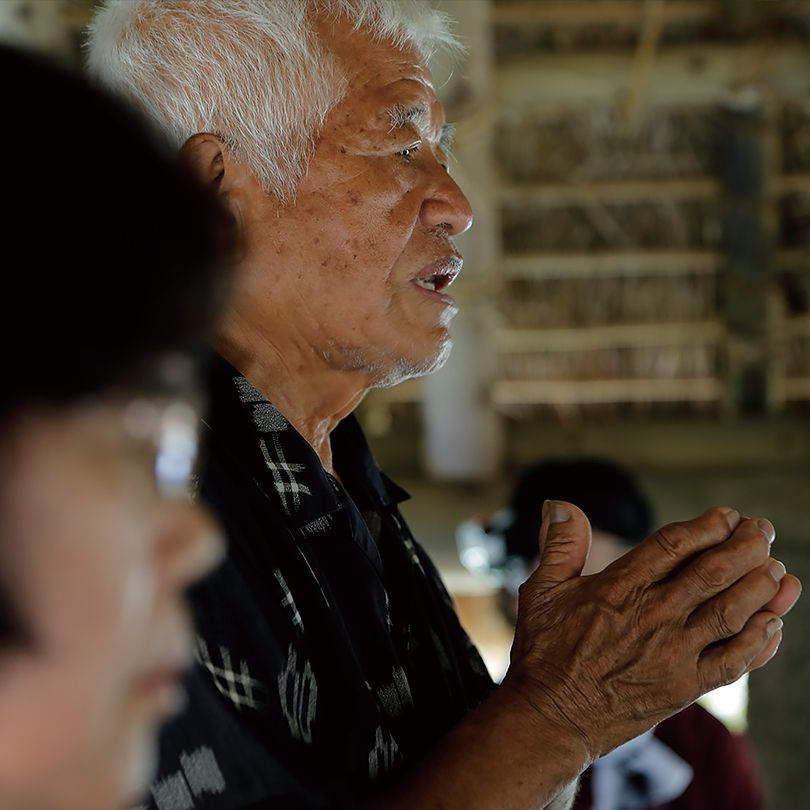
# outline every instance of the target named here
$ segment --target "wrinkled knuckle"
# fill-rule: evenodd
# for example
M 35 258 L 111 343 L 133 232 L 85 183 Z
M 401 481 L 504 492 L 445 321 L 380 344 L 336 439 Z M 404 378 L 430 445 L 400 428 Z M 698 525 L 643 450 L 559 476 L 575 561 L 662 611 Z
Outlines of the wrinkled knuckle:
M 707 519 L 712 530 L 715 530 L 722 534 L 728 534 L 730 530 L 728 514 L 725 508 L 721 507 L 710 507 L 704 514 L 704 518 Z
M 741 621 L 733 606 L 728 603 L 720 603 L 715 605 L 712 612 L 714 628 L 718 638 L 726 638 L 737 634 L 744 628 L 744 621 Z
M 652 537 L 653 542 L 669 557 L 676 559 L 680 558 L 681 554 L 682 537 L 685 531 L 684 523 L 671 523 L 657 530 Z
M 736 658 L 729 657 L 721 660 L 718 674 L 719 676 L 718 685 L 728 685 L 738 680 L 746 672 L 746 663 Z
M 754 524 L 750 534 L 745 541 L 747 555 L 756 564 L 764 564 L 768 559 L 770 552 L 770 544 L 767 537 L 759 527 Z
M 726 564 L 722 558 L 715 556 L 708 556 L 700 560 L 695 566 L 693 570 L 694 576 L 699 586 L 703 589 L 713 592 L 721 589 L 728 583 L 728 573 Z
M 714 662 L 710 670 L 703 679 L 702 692 L 707 692 L 727 685 L 739 679 L 745 673 L 745 664 L 735 658 L 726 656 Z

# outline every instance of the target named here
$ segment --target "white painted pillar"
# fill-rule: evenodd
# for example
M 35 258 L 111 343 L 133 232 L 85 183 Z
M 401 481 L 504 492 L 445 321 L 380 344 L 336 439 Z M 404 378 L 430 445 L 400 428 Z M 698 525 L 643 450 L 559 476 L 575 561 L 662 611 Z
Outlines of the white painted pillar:
M 468 51 L 451 69 L 438 58 L 433 66 L 435 80 L 450 121 L 457 124 L 455 156 L 450 169 L 469 198 L 475 214 L 475 225 L 456 241 L 464 256 L 464 271 L 452 290 L 461 307 L 451 327 L 455 347 L 445 368 L 424 380 L 425 463 L 429 476 L 441 480 L 476 481 L 493 477 L 500 465 L 502 450 L 502 426 L 490 403 L 490 391 L 495 372 L 495 348 L 492 340 L 494 311 L 493 304 L 500 246 L 494 180 L 491 162 L 491 139 L 495 119 L 491 97 L 492 49 L 490 26 L 490 0 L 441 0 L 435 4 L 456 20 L 456 32 Z

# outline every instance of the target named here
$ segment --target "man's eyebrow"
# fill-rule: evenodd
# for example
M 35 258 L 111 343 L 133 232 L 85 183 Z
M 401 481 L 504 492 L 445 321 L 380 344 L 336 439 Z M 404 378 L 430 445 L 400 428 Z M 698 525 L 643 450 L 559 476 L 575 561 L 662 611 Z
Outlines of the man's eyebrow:
M 430 123 L 430 112 L 427 106 L 423 104 L 412 105 L 408 106 L 400 104 L 397 104 L 386 110 L 391 124 L 391 130 L 408 126 L 412 126 L 421 134 L 428 130 Z
M 414 127 L 420 134 L 424 134 L 429 128 L 431 121 L 430 112 L 427 106 L 423 104 L 412 105 L 408 106 L 399 104 L 390 108 L 387 113 L 392 129 L 402 128 L 408 126 Z M 439 139 L 439 144 L 443 151 L 449 155 L 452 149 L 456 128 L 454 124 L 446 123 L 442 127 Z

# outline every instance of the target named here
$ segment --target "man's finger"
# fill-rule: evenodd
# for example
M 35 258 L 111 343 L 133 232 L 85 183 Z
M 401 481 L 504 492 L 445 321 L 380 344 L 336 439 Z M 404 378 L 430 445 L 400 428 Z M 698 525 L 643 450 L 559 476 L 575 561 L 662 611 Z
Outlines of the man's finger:
M 802 591 L 802 586 L 800 580 L 791 574 L 787 574 L 780 583 L 780 587 L 777 593 L 768 603 L 764 609 L 774 613 L 779 616 L 783 616 L 787 614 L 797 601 Z
M 544 590 L 581 574 L 590 546 L 591 532 L 589 520 L 580 509 L 572 504 L 562 501 L 545 501 L 543 509 L 543 517 L 540 533 L 540 559 L 538 568 L 532 578 L 532 587 Z
M 762 652 L 751 663 L 748 668 L 749 672 L 757 669 L 768 663 L 776 653 L 781 643 L 783 635 L 782 629 L 779 629 L 773 636 Z
M 781 579 L 784 575 L 784 567 L 771 564 L 776 561 L 770 561 L 745 576 L 734 585 L 698 607 L 690 616 L 687 622 L 687 627 L 694 636 L 697 643 L 706 646 L 737 634 L 742 630 L 752 615 L 763 608 L 777 593 Z
M 668 581 L 661 584 L 662 596 L 673 609 L 683 613 L 690 613 L 718 594 L 725 591 L 749 573 L 769 564 L 770 535 L 756 520 L 742 519 L 728 540 L 700 554 L 688 563 Z M 775 585 L 776 575 L 771 578 L 772 592 L 760 603 L 750 605 L 751 609 L 743 618 L 743 622 L 756 610 L 764 606 L 777 592 Z
M 725 541 L 741 521 L 737 510 L 725 507 L 713 507 L 695 519 L 684 522 L 668 524 L 657 531 L 612 565 L 618 569 L 626 569 L 636 581 L 640 574 L 645 581 L 656 581 L 667 577 L 693 556 Z
M 708 691 L 735 681 L 767 655 L 775 637 L 782 627 L 781 619 L 773 613 L 762 611 L 751 617 L 741 632 L 727 640 L 707 647 L 697 663 L 703 692 Z

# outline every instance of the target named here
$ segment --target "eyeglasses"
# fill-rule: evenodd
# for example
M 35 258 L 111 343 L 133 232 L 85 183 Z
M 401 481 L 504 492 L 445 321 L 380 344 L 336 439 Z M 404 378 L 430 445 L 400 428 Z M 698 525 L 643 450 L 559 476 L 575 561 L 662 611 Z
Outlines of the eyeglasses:
M 131 401 L 125 406 L 123 414 L 123 426 L 126 433 L 134 439 L 151 442 L 156 448 L 154 471 L 158 489 L 162 497 L 175 499 L 188 498 L 192 490 L 194 469 L 198 451 L 198 437 L 199 413 L 191 402 L 180 398 L 162 400 L 154 398 L 139 398 Z
M 165 498 L 180 499 L 189 498 L 193 493 L 194 473 L 198 450 L 198 431 L 200 423 L 200 405 L 202 398 L 197 383 L 197 366 L 187 354 L 167 354 L 152 366 L 152 384 L 145 387 L 157 392 L 151 395 L 137 396 L 125 402 L 123 410 L 123 428 L 128 435 L 137 440 L 149 442 L 156 449 L 154 472 L 159 494 Z

